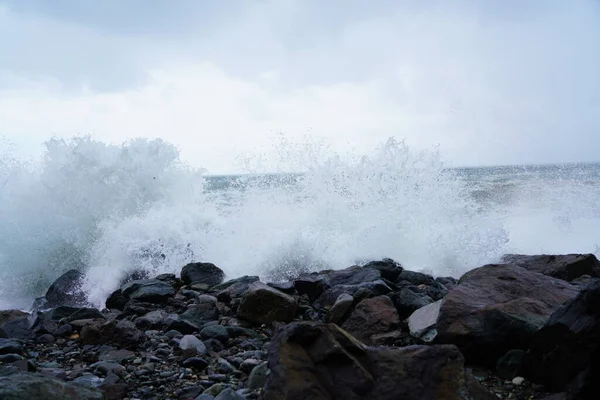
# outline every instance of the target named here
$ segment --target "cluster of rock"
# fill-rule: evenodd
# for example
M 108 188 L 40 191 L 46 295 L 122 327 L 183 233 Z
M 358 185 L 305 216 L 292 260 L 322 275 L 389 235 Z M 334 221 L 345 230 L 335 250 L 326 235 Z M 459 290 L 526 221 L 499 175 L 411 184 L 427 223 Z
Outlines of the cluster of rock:
M 478 267 L 457 280 L 405 270 L 397 263 L 388 259 L 350 268 L 304 274 L 289 282 L 261 283 L 258 277 L 246 276 L 225 282 L 225 273 L 210 262 L 185 265 L 179 277 L 169 273 L 150 279 L 133 279 L 125 283 L 107 299 L 105 310 L 90 308 L 79 288 L 80 273 L 70 270 L 53 284 L 44 298 L 36 300 L 32 314 L 14 310 L 0 312 L 0 399 L 164 399 L 227 400 L 244 399 L 287 400 L 304 399 L 488 399 L 507 398 L 592 399 L 600 389 L 600 339 L 600 262 L 592 255 L 534 256 L 508 255 L 501 264 Z

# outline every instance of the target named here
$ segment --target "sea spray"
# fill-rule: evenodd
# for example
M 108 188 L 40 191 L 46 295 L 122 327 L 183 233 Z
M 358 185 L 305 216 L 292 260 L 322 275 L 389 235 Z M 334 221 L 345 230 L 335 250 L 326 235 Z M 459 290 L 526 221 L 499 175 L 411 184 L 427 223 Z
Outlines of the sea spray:
M 283 141 L 276 143 L 275 149 L 257 157 L 245 156 L 245 176 L 206 176 L 203 171 L 183 163 L 176 148 L 162 140 L 137 139 L 115 146 L 84 137 L 68 140 L 48 140 L 44 158 L 37 167 L 13 158 L 6 147 L 0 165 L 0 307 L 27 307 L 35 297 L 43 294 L 52 280 L 72 267 L 86 271 L 86 289 L 93 303 L 99 306 L 129 273 L 140 272 L 154 275 L 163 272 L 177 273 L 189 261 L 211 261 L 223 269 L 230 278 L 247 274 L 258 274 L 264 279 L 284 279 L 301 271 L 344 267 L 383 257 L 394 258 L 408 268 L 429 271 L 437 275 L 459 275 L 466 270 L 496 260 L 505 252 L 595 252 L 600 242 L 597 227 L 600 219 L 598 166 L 447 169 L 436 151 L 413 152 L 403 143 L 391 139 L 373 151 L 355 154 L 338 154 L 325 145 L 308 140 L 299 145 Z

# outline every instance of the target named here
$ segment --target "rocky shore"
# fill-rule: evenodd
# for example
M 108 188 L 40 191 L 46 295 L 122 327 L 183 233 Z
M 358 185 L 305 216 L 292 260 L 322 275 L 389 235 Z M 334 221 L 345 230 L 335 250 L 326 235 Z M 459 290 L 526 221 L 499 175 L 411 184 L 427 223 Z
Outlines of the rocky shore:
M 486 265 L 468 272 L 458 280 L 404 270 L 400 264 L 388 259 L 346 269 L 305 274 L 287 282 L 263 283 L 257 277 L 246 276 L 226 281 L 223 271 L 211 263 L 195 263 L 184 266 L 179 276 L 168 274 L 152 277 L 134 273 L 108 298 L 102 311 L 89 306 L 80 288 L 81 273 L 69 270 L 52 285 L 45 296 L 35 301 L 31 314 L 15 310 L 0 311 L 0 399 L 191 399 L 195 400 L 414 399 L 595 399 L 600 387 L 600 261 L 589 255 L 506 255 L 500 264 Z

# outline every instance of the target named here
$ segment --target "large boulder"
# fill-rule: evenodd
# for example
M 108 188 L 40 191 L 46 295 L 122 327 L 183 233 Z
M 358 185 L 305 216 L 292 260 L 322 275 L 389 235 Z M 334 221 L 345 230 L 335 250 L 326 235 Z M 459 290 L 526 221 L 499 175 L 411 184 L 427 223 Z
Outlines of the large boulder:
M 365 344 L 372 344 L 372 336 L 379 334 L 386 333 L 397 327 L 400 321 L 398 314 L 394 305 L 388 296 L 380 296 L 372 298 L 366 299 L 360 302 L 341 327 Z
M 242 277 L 234 279 L 212 287 L 211 291 L 214 292 L 216 298 L 220 301 L 224 303 L 229 304 L 233 300 L 240 297 L 247 291 L 251 284 L 259 281 L 259 276 L 242 276 Z
M 18 373 L 0 377 L 0 398 L 4 400 L 103 400 L 107 398 L 102 391 L 73 384 L 64 382 L 41 375 L 28 373 Z
M 598 379 L 600 375 L 600 281 L 592 284 L 581 292 L 578 296 L 553 313 L 543 328 L 534 335 L 531 345 L 524 359 L 524 367 L 526 375 L 534 381 L 544 385 L 551 389 L 558 391 L 568 390 L 572 392 L 575 398 L 588 399 L 596 398 L 600 392 L 600 383 Z
M 298 306 L 297 302 L 293 297 L 264 284 L 258 282 L 251 285 L 244 295 L 237 311 L 237 316 L 242 319 L 259 324 L 270 324 L 276 321 L 283 322 L 291 322 L 295 316 Z
M 546 275 L 565 280 L 570 282 L 584 275 L 588 275 L 592 277 L 600 277 L 600 261 L 592 254 L 577 254 L 555 255 L 530 255 L 508 254 L 502 257 L 502 263 L 515 265 Z
M 367 282 L 371 282 L 379 280 L 382 278 L 382 273 L 377 269 L 369 267 L 354 266 L 341 270 L 329 271 L 323 275 L 332 287 L 339 285 L 356 285 Z
M 456 344 L 464 354 L 468 362 L 493 366 L 499 357 L 511 349 L 527 349 L 534 334 L 542 328 L 552 313 L 564 303 L 578 295 L 579 288 L 562 280 L 554 278 L 513 265 L 487 265 L 468 272 L 462 277 L 458 286 L 449 292 L 442 302 L 436 327 L 437 331 L 436 342 L 442 343 Z
M 134 280 L 122 286 L 121 291 L 122 295 L 129 299 L 158 304 L 163 303 L 169 298 L 174 296 L 175 292 L 174 288 L 169 284 L 157 279 L 149 279 L 145 280 Z
M 181 279 L 184 284 L 189 285 L 202 283 L 207 285 L 210 287 L 223 283 L 225 276 L 223 271 L 212 263 L 190 263 L 183 267 L 181 274 Z
M 69 306 L 81 306 L 87 304 L 87 297 L 82 288 L 82 283 L 84 276 L 80 271 L 74 269 L 66 272 L 53 282 L 46 292 L 45 298 L 47 302 L 45 307 L 52 308 L 64 305 Z
M 364 268 L 370 269 L 374 269 L 380 271 L 381 277 L 394 283 L 398 277 L 403 271 L 403 267 L 398 263 L 391 259 L 384 259 L 380 261 L 373 261 L 368 263 L 364 265 Z
M 113 344 L 121 348 L 130 349 L 134 349 L 143 342 L 144 337 L 141 331 L 139 331 L 133 322 L 126 320 L 117 321 L 113 320 L 108 321 L 102 320 L 95 320 L 85 325 L 80 332 L 80 338 L 83 345 L 94 345 Z
M 343 399 L 347 400 L 428 399 L 473 399 L 465 374 L 463 357 L 455 346 L 448 345 L 434 346 L 411 346 L 403 348 L 367 347 L 334 324 L 319 324 L 304 322 L 290 324 L 279 330 L 274 338 L 268 354 L 268 373 L 264 394 L 264 400 L 299 400 L 303 399 L 324 400 Z
M 338 285 L 331 287 L 323 292 L 313 304 L 316 308 L 323 309 L 330 309 L 336 302 L 340 295 L 345 294 L 353 296 L 357 302 L 366 298 L 379 296 L 380 295 L 385 295 L 392 292 L 392 290 L 386 283 L 381 280 L 376 280 L 357 284 L 341 285 Z

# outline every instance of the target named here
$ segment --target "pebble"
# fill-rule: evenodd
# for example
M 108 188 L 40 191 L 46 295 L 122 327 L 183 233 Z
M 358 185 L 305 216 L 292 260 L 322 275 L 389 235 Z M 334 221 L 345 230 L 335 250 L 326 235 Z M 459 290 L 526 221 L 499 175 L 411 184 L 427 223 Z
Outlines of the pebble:
M 523 377 L 515 377 L 512 381 L 513 384 L 518 386 L 523 384 L 525 380 Z

